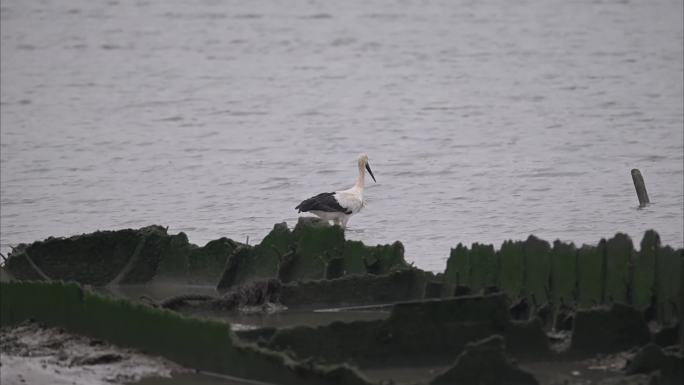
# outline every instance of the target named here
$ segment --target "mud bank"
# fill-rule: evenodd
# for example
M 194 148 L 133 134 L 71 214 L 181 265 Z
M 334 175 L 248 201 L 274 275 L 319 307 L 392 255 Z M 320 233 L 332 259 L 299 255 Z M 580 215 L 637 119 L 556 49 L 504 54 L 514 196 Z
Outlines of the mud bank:
M 681 362 L 681 310 L 682 251 L 661 246 L 656 232 L 647 232 L 637 253 L 628 237 L 620 234 L 595 246 L 549 243 L 531 236 L 525 242 L 506 242 L 498 251 L 491 245 L 456 246 L 452 251 L 444 273 L 426 272 L 407 264 L 401 243 L 371 246 L 345 239 L 342 229 L 311 219 L 301 219 L 292 230 L 280 223 L 256 246 L 221 238 L 201 247 L 190 244 L 184 234 L 169 235 L 162 226 L 89 234 L 63 239 L 50 239 L 16 247 L 4 267 L 2 290 L 2 325 L 11 325 L 30 318 L 82 334 L 159 354 L 187 366 L 254 380 L 281 383 L 332 383 L 369 384 L 384 381 L 421 384 L 434 383 L 585 383 L 589 381 L 659 381 L 665 383 L 682 377 L 669 363 Z M 235 322 L 272 315 L 275 321 L 257 321 L 247 328 Z M 142 295 L 147 288 L 161 288 L 159 296 Z M 86 286 L 63 284 L 57 280 L 76 281 Z M 631 358 L 642 363 L 627 369 Z M 568 373 L 556 377 L 554 370 Z
M 597 245 L 576 245 L 557 241 L 552 244 L 531 235 L 526 241 L 507 241 L 497 250 L 494 246 L 475 243 L 469 247 L 459 244 L 450 252 L 444 273 L 434 274 L 411 267 L 407 262 L 400 242 L 386 245 L 368 246 L 356 241 L 346 240 L 342 229 L 312 218 L 301 218 L 291 231 L 285 223 L 277 224 L 261 243 L 251 246 L 226 238 L 214 240 L 201 247 L 190 243 L 184 233 L 170 234 L 162 226 L 151 226 L 136 230 L 104 231 L 67 238 L 52 238 L 15 248 L 4 267 L 3 277 L 10 275 L 19 280 L 63 280 L 98 286 L 157 283 L 214 285 L 219 292 L 227 292 L 251 283 L 275 279 L 283 286 L 283 300 L 295 306 L 299 303 L 362 303 L 448 297 L 459 294 L 502 291 L 515 300 L 524 299 L 533 312 L 546 305 L 554 312 L 564 306 L 586 308 L 599 304 L 626 303 L 648 311 L 649 318 L 665 323 L 679 318 L 684 251 L 661 245 L 658 233 L 648 230 L 636 251 L 629 236 L 618 233 L 614 238 L 600 240 Z M 406 268 L 419 272 L 408 289 L 397 295 L 395 290 L 381 290 L 391 287 L 391 279 L 374 281 L 372 277 L 382 277 Z M 348 281 L 334 281 L 346 277 L 363 277 Z
M 176 364 L 162 358 L 145 355 L 130 349 L 123 349 L 109 344 L 101 340 L 93 339 L 69 333 L 62 329 L 42 327 L 34 322 L 26 322 L 14 327 L 3 327 L 0 331 L 0 360 L 2 367 L 0 378 L 3 384 L 18 384 L 22 383 L 40 385 L 54 384 L 59 385 L 65 384 L 90 385 L 120 384 L 136 382 L 146 377 L 170 377 L 172 373 L 181 373 L 189 371 Z

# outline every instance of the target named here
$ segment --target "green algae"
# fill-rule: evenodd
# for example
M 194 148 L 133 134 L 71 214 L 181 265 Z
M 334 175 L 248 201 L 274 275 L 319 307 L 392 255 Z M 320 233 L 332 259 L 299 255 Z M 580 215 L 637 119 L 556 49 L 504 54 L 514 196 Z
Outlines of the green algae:
M 535 295 L 538 300 L 543 301 L 550 300 L 550 284 L 549 282 L 551 274 L 550 246 L 547 242 L 530 235 L 523 245 L 525 254 L 526 270 L 526 277 L 525 281 L 526 291 L 531 295 Z
M 370 254 L 372 248 L 363 244 L 363 242 L 350 240 L 346 240 L 344 247 L 344 250 L 342 254 L 343 266 L 343 275 L 366 274 L 367 272 L 365 256 Z
M 505 241 L 502 245 L 499 252 L 501 287 L 511 298 L 515 298 L 523 294 L 525 287 L 524 283 L 525 271 L 525 258 L 523 242 Z
M 657 267 L 657 285 L 658 313 L 659 319 L 662 323 L 677 316 L 676 309 L 680 296 L 684 295 L 682 292 L 682 265 L 684 257 L 684 249 L 675 250 L 668 246 L 664 246 L 659 251 L 656 265 Z
M 298 306 L 337 305 L 380 304 L 422 298 L 425 281 L 425 274 L 419 270 L 414 268 L 398 270 L 384 275 L 349 275 L 335 279 L 299 281 L 283 284 L 281 288 L 280 301 L 287 306 Z
M 189 262 L 188 258 L 190 253 L 191 248 L 196 247 L 190 243 L 186 234 L 182 232 L 178 233 L 180 234 L 170 235 L 168 241 L 162 251 L 162 257 L 158 266 L 157 276 L 167 276 L 175 279 L 184 278 L 188 271 Z
M 143 237 L 138 231 L 130 229 L 116 231 L 104 231 L 65 238 L 51 238 L 28 245 L 21 245 L 9 255 L 6 266 L 9 272 L 16 278 L 22 280 L 43 280 L 41 274 L 37 273 L 27 260 L 32 260 L 47 277 L 79 282 L 86 284 L 99 285 L 104 285 L 113 280 L 129 261 Z
M 584 245 L 579 249 L 577 257 L 578 303 L 582 306 L 590 306 L 602 303 L 604 298 L 603 295 L 604 278 L 603 265 L 604 255 L 603 250 L 605 241 L 604 241 L 597 247 Z
M 551 253 L 551 284 L 553 299 L 554 303 L 560 303 L 561 298 L 565 301 L 572 301 L 576 298 L 577 284 L 576 276 L 577 272 L 576 260 L 577 256 L 577 250 L 573 243 L 567 244 L 557 240 L 554 243 Z
M 437 375 L 429 384 L 434 385 L 449 385 L 453 384 L 472 385 L 493 385 L 497 384 L 528 385 L 539 384 L 533 375 L 518 368 L 516 364 L 506 356 L 504 338 L 500 335 L 493 335 L 479 341 L 468 343 L 462 353 L 458 355 L 453 365 Z
M 614 303 L 609 307 L 581 310 L 576 312 L 571 340 L 571 349 L 588 353 L 614 353 L 647 343 L 651 339 L 648 327 L 640 311 L 630 306 L 619 303 Z
M 640 307 L 645 307 L 649 305 L 656 292 L 655 283 L 655 272 L 656 262 L 660 248 L 660 237 L 654 230 L 648 230 L 645 233 L 640 245 L 640 251 L 635 255 L 634 281 L 633 286 L 634 300 L 634 304 Z
M 30 318 L 52 326 L 64 327 L 70 331 L 124 346 L 129 346 L 166 357 L 189 367 L 253 379 L 288 384 L 337 384 L 342 383 L 365 385 L 371 383 L 354 369 L 343 365 L 323 365 L 297 362 L 283 354 L 238 341 L 226 323 L 182 316 L 176 313 L 84 292 L 77 284 L 26 282 L 0 283 L 0 322 L 3 326 L 15 324 Z
M 614 301 L 626 303 L 631 303 L 632 295 L 630 282 L 632 282 L 631 271 L 630 266 L 634 257 L 633 245 L 631 239 L 625 234 L 619 233 L 606 242 L 605 261 L 606 266 L 605 277 L 605 298 Z
M 447 261 L 447 266 L 444 275 L 445 282 L 453 283 L 460 286 L 470 286 L 470 268 L 469 251 L 467 247 L 460 243 L 456 247 L 451 249 L 450 255 Z
M 548 345 L 545 334 L 538 321 L 521 323 L 511 322 L 506 299 L 503 294 L 489 296 L 471 296 L 437 300 L 417 301 L 395 304 L 389 317 L 383 320 L 340 322 L 314 327 L 300 326 L 276 330 L 266 344 L 269 348 L 287 351 L 302 359 L 314 358 L 332 362 L 351 362 L 363 366 L 375 366 L 407 361 L 422 362 L 455 358 L 468 343 L 495 334 L 503 334 L 511 350 L 526 355 L 548 355 Z
M 476 243 L 474 243 L 471 247 L 469 255 L 470 273 L 470 285 L 475 290 L 484 288 L 490 286 L 498 286 L 498 275 L 499 269 L 497 256 L 492 245 L 487 245 Z
M 342 278 L 349 275 L 366 274 L 385 275 L 397 270 L 405 269 L 409 267 L 404 258 L 404 249 L 400 241 L 390 245 L 367 246 L 360 242 L 345 240 L 343 230 L 338 226 L 333 226 L 313 218 L 301 218 L 291 232 L 285 223 L 276 225 L 261 243 L 252 247 L 244 246 L 237 249 L 229 256 L 218 286 L 218 290 L 224 290 L 257 280 L 276 278 L 285 283 L 300 281 Z

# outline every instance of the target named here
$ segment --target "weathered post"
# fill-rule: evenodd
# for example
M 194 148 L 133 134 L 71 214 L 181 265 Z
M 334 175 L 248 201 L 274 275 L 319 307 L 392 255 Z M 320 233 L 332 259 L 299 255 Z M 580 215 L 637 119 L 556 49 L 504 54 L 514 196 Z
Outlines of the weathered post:
M 632 169 L 631 172 L 636 191 L 640 205 L 640 207 L 643 207 L 650 203 L 646 188 L 645 183 L 640 170 L 636 169 Z

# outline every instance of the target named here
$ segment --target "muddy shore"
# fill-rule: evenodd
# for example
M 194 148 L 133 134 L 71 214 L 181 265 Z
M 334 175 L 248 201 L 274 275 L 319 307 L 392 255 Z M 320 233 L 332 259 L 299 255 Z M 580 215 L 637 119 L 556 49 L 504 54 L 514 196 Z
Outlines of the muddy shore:
M 371 385 L 390 382 L 400 384 L 663 384 L 682 382 L 681 293 L 682 251 L 660 245 L 656 232 L 647 232 L 637 252 L 628 237 L 620 234 L 595 246 L 549 243 L 531 236 L 526 241 L 505 243 L 498 250 L 489 245 L 458 246 L 452 250 L 444 273 L 425 272 L 407 263 L 401 243 L 372 246 L 346 240 L 341 228 L 305 218 L 292 229 L 278 223 L 259 245 L 248 245 L 223 238 L 201 247 L 189 243 L 183 233 L 174 236 L 161 227 L 93 233 L 64 239 L 51 239 L 17 247 L 2 269 L 3 360 L 13 368 L 11 381 L 20 381 L 26 375 L 66 375 L 94 381 L 180 384 L 185 382 L 228 383 L 347 384 Z M 133 351 L 81 351 L 70 346 L 81 337 L 88 348 L 99 348 L 109 343 L 145 351 L 152 362 L 155 356 L 166 357 L 177 364 L 136 366 L 129 379 L 115 371 L 137 354 Z M 52 327 L 27 328 L 26 318 Z M 33 356 L 49 357 L 34 363 Z M 192 371 L 217 373 L 212 377 Z

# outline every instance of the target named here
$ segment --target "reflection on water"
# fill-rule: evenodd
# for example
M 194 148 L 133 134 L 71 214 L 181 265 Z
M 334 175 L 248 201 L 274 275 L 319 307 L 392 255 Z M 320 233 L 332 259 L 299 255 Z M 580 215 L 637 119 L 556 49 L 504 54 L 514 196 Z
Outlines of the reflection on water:
M 296 221 L 295 204 L 315 193 L 349 187 L 354 182 L 356 154 L 367 151 L 379 182 L 367 188 L 368 207 L 350 222 L 348 237 L 374 244 L 403 240 L 409 260 L 428 270 L 443 270 L 450 248 L 461 242 L 492 242 L 536 236 L 591 243 L 622 230 L 638 240 L 647 228 L 657 229 L 666 244 L 684 245 L 682 2 L 677 0 L 633 1 L 440 1 L 427 4 L 401 0 L 373 3 L 357 0 L 338 3 L 315 1 L 216 2 L 207 0 L 159 2 L 70 1 L 55 2 L 7 0 L 2 2 L 0 192 L 1 251 L 6 252 L 9 245 L 43 238 L 156 223 L 170 226 L 170 232 L 185 231 L 198 244 L 223 236 L 257 243 L 277 221 Z M 653 205 L 640 211 L 629 172 L 634 166 L 642 170 Z

